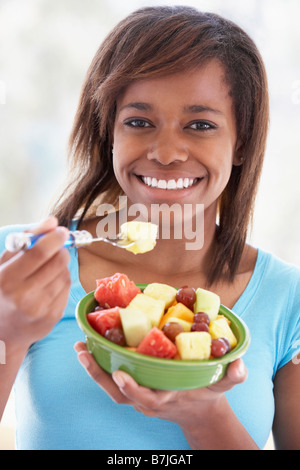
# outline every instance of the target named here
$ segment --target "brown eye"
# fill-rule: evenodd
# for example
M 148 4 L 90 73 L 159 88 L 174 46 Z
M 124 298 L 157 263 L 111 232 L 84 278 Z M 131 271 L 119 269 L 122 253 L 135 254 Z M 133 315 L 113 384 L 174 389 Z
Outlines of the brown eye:
M 151 124 L 147 121 L 140 119 L 130 119 L 132 120 L 127 120 L 125 123 L 126 126 L 137 128 L 144 128 L 151 127 Z
M 216 129 L 216 126 L 213 124 L 209 122 L 205 121 L 196 121 L 192 123 L 188 126 L 194 130 L 201 131 L 205 131 L 209 130 Z

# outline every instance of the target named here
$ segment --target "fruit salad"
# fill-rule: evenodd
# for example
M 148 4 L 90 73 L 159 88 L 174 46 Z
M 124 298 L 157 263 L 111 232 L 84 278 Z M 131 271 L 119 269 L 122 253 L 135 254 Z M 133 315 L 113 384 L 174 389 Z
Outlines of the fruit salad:
M 87 314 L 87 319 L 92 328 L 107 339 L 118 345 L 123 346 L 138 353 L 162 358 L 184 360 L 203 360 L 222 357 L 234 348 L 237 344 L 237 340 L 230 326 L 230 322 L 224 315 L 219 315 L 220 299 L 218 295 L 208 290 L 186 286 L 177 289 L 166 284 L 158 283 L 149 283 L 143 291 L 123 273 L 117 273 L 112 276 L 97 280 L 97 287 L 94 294 L 97 305 L 93 312 Z

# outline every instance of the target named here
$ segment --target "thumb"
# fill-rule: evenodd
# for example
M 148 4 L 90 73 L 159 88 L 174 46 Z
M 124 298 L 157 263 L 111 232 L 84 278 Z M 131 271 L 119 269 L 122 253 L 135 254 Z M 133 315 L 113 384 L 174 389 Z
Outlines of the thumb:
M 246 368 L 242 359 L 238 359 L 233 362 L 229 364 L 227 369 L 226 374 L 220 381 L 213 385 L 207 388 L 211 390 L 218 392 L 225 392 L 231 389 L 236 385 L 244 382 L 247 378 L 248 372 Z

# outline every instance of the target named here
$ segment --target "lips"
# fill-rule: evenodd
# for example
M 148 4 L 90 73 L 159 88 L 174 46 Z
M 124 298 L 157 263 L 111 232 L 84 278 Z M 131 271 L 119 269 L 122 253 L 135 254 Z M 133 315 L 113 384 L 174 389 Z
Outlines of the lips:
M 201 178 L 182 177 L 178 178 L 166 179 L 161 179 L 153 177 L 147 176 L 139 176 L 139 179 L 146 185 L 153 188 L 169 190 L 176 190 L 185 189 L 191 187 L 197 183 Z

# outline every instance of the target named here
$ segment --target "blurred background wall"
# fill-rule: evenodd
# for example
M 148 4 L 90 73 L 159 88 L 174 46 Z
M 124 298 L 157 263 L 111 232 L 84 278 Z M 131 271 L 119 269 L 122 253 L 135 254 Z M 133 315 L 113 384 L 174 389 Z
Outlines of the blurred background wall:
M 300 265 L 300 249 L 299 245 L 300 225 L 299 195 L 300 145 L 300 32 L 298 25 L 300 18 L 300 0 L 248 0 L 244 2 L 237 0 L 194 0 L 183 1 L 125 0 L 0 0 L 0 225 L 34 222 L 48 214 L 50 203 L 63 182 L 67 142 L 85 73 L 98 46 L 110 29 L 122 18 L 135 9 L 144 6 L 160 4 L 187 4 L 204 10 L 217 12 L 237 22 L 253 37 L 261 51 L 266 64 L 269 80 L 271 103 L 271 121 L 266 161 L 257 202 L 255 222 L 251 239 L 253 243 L 273 252 L 286 260 Z
M 47 215 L 50 203 L 58 192 L 64 179 L 67 142 L 85 73 L 101 41 L 113 26 L 127 14 L 139 7 L 160 4 L 187 4 L 203 10 L 219 13 L 237 22 L 253 37 L 262 53 L 268 72 L 271 103 L 271 122 L 265 166 L 257 201 L 255 220 L 251 240 L 254 244 L 273 252 L 287 261 L 300 265 L 300 194 L 299 183 L 300 163 L 300 58 L 300 0 L 201 0 L 175 1 L 159 0 L 0 0 L 0 226 L 9 224 L 34 222 Z M 0 449 L 13 448 L 13 429 L 14 425 L 13 404 L 10 400 L 0 428 Z

